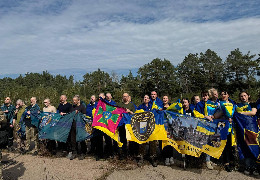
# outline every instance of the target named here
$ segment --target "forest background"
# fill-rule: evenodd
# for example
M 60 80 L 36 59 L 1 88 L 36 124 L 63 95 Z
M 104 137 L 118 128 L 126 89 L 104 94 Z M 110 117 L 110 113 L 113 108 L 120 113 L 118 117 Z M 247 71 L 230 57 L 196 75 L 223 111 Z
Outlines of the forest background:
M 39 73 L 27 73 L 16 78 L 7 77 L 0 79 L 0 102 L 4 103 L 4 98 L 8 96 L 12 99 L 13 103 L 18 99 L 22 99 L 28 105 L 32 96 L 37 97 L 39 106 L 42 108 L 44 99 L 49 98 L 54 106 L 58 107 L 59 101 L 60 94 L 66 94 L 70 103 L 74 95 L 78 94 L 84 102 L 89 103 L 91 95 L 97 95 L 102 92 L 106 93 L 109 92 L 112 94 L 114 101 L 121 102 L 123 92 L 128 92 L 131 96 L 133 102 L 137 105 L 141 104 L 144 94 L 150 95 L 151 91 L 155 90 L 160 98 L 167 94 L 170 98 L 170 102 L 174 102 L 180 98 L 190 98 L 194 95 L 200 95 L 200 92 L 213 87 L 219 91 L 228 91 L 232 100 L 239 102 L 238 95 L 241 90 L 247 90 L 251 96 L 251 101 L 255 101 L 259 98 L 260 88 L 260 54 L 257 55 L 248 53 L 244 54 L 237 48 L 231 52 L 224 60 L 219 57 L 216 52 L 209 49 L 204 53 L 188 54 L 181 63 L 175 66 L 168 60 L 156 58 L 149 63 L 144 65 L 138 69 L 136 77 L 130 70 L 128 75 L 119 75 L 114 72 L 110 73 L 98 69 L 92 72 L 87 72 L 83 77 L 83 81 L 75 81 L 72 75 L 68 77 L 60 75 L 53 75 L 46 71 Z

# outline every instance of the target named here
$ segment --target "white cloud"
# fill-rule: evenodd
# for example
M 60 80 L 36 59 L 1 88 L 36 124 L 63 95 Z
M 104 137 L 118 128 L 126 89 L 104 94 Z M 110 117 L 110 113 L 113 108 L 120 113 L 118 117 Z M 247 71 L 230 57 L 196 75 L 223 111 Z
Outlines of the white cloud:
M 6 12 L 0 20 L 0 62 L 6 66 L 0 66 L 1 74 L 12 73 L 38 72 L 45 70 L 76 68 L 86 69 L 86 71 L 92 71 L 98 68 L 104 68 L 112 70 L 137 68 L 157 57 L 169 59 L 175 66 L 179 63 L 190 53 L 197 53 L 204 52 L 208 49 L 214 50 L 224 59 L 234 48 L 239 48 L 245 53 L 250 50 L 251 52 L 256 54 L 260 53 L 257 45 L 260 44 L 260 18 L 257 16 L 241 18 L 234 18 L 218 21 L 219 14 L 223 12 L 223 2 L 216 4 L 209 3 L 202 1 L 196 5 L 191 0 L 187 7 L 179 3 L 170 3 L 151 5 L 129 2 L 125 4 L 115 3 L 105 3 L 101 1 L 70 3 L 54 6 L 49 10 L 53 1 L 45 1 L 38 4 L 27 1 L 25 3 Z M 211 6 L 221 6 L 213 11 L 210 11 Z M 209 7 L 203 12 L 201 7 Z M 133 11 L 135 15 L 130 15 Z

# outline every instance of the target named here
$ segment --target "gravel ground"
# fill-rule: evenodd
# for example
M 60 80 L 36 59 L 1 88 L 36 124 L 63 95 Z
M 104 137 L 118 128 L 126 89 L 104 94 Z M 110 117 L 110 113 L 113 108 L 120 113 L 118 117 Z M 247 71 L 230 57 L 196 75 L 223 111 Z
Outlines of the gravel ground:
M 228 173 L 218 168 L 218 170 L 209 170 L 202 168 L 197 169 L 193 168 L 189 168 L 185 170 L 177 166 L 167 167 L 159 164 L 158 167 L 153 167 L 147 163 L 142 167 L 137 167 L 136 163 L 135 161 L 127 160 L 121 161 L 113 159 L 106 161 L 97 161 L 92 157 L 87 157 L 81 161 L 77 159 L 71 160 L 64 158 L 57 158 L 26 155 L 22 155 L 15 153 L 11 153 L 3 152 L 3 179 L 10 180 L 22 179 L 27 180 L 73 180 L 100 179 L 116 180 L 141 179 L 145 180 L 164 179 L 206 179 L 204 180 L 213 179 L 219 179 L 221 180 L 226 179 L 230 180 L 234 179 L 239 180 L 256 179 L 260 177 L 245 176 L 245 175 L 239 172 L 234 172 Z

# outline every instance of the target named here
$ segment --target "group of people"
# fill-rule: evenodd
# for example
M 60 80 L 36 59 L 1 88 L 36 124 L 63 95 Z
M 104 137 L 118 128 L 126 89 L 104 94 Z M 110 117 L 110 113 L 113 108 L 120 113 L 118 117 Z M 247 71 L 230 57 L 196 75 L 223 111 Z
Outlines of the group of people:
M 45 146 L 45 148 L 53 154 L 61 152 L 68 158 L 72 160 L 77 157 L 79 160 L 83 160 L 86 154 L 94 154 L 97 160 L 104 158 L 108 158 L 118 154 L 119 158 L 123 159 L 129 156 L 136 157 L 138 166 L 143 164 L 145 153 L 146 155 L 146 144 L 140 145 L 131 141 L 127 142 L 126 135 L 126 131 L 124 126 L 118 126 L 120 141 L 124 144 L 120 149 L 116 142 L 111 139 L 108 135 L 99 130 L 94 128 L 92 132 L 93 136 L 90 140 L 90 148 L 87 152 L 87 146 L 86 141 L 76 142 L 76 123 L 74 120 L 66 143 L 58 142 L 51 140 L 38 141 L 38 130 L 36 126 L 32 124 L 30 115 L 37 114 L 41 111 L 45 112 L 58 113 L 63 116 L 74 111 L 82 113 L 89 117 L 93 118 L 93 112 L 98 104 L 96 96 L 92 95 L 90 99 L 90 103 L 86 104 L 82 101 L 78 95 L 73 96 L 72 104 L 67 101 L 66 95 L 60 95 L 60 103 L 57 109 L 53 106 L 48 98 L 44 100 L 44 108 L 41 110 L 37 103 L 36 97 L 30 98 L 30 105 L 26 106 L 23 100 L 19 99 L 16 102 L 16 106 L 12 105 L 10 97 L 6 97 L 4 104 L 1 108 L 7 120 L 6 130 L 8 133 L 8 142 L 7 146 L 9 151 L 14 151 L 13 141 L 16 139 L 17 145 L 17 150 L 24 154 L 30 152 L 34 155 L 37 155 L 41 147 Z M 233 124 L 232 115 L 235 111 L 242 114 L 250 116 L 257 116 L 257 109 L 260 101 L 254 103 L 250 101 L 250 95 L 245 91 L 239 92 L 239 98 L 241 102 L 237 103 L 230 99 L 227 91 L 222 91 L 219 98 L 218 91 L 213 88 L 206 91 L 201 92 L 201 96 L 195 95 L 191 98 L 191 102 L 188 98 L 183 98 L 179 101 L 182 104 L 180 113 L 198 118 L 205 118 L 209 121 L 213 121 L 213 119 L 227 119 L 230 124 L 230 129 L 232 129 Z M 127 113 L 134 114 L 136 110 L 151 111 L 154 107 L 155 101 L 157 110 L 167 110 L 171 105 L 168 95 L 162 96 L 162 100 L 159 98 L 156 91 L 152 91 L 150 95 L 144 95 L 143 99 L 143 103 L 137 106 L 132 102 L 131 97 L 127 92 L 122 95 L 122 101 L 117 103 L 113 99 L 111 93 L 100 93 L 99 97 L 106 101 L 108 104 L 125 108 Z M 225 168 L 229 173 L 234 167 L 235 155 L 236 151 L 234 146 L 232 146 L 231 137 L 232 130 L 230 130 L 227 140 L 227 143 L 222 154 Z M 149 155 L 151 164 L 155 167 L 157 166 L 158 149 L 161 149 L 161 142 L 153 141 L 149 141 Z M 258 171 L 256 161 L 252 156 L 245 157 L 245 168 L 244 173 L 258 175 Z M 165 165 L 169 166 L 174 163 L 173 151 L 173 147 L 166 146 L 164 149 L 159 151 L 164 160 Z M 208 169 L 213 169 L 210 155 L 206 155 L 206 164 Z M 25 134 L 21 134 L 21 122 L 25 123 Z M 228 106 L 232 110 L 229 114 L 223 109 Z M 34 142 L 34 147 L 30 147 L 32 143 L 30 142 Z

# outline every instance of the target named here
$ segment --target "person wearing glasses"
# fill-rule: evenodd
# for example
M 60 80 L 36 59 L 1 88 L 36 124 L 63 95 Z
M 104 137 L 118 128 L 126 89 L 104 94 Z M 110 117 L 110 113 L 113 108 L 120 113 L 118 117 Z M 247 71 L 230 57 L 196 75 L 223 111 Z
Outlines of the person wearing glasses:
M 43 112 L 45 112 L 56 113 L 57 111 L 55 107 L 51 105 L 50 100 L 49 98 L 48 98 L 44 100 L 44 106 L 46 107 L 43 108 Z

